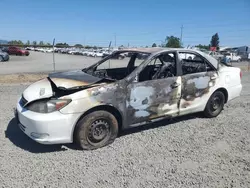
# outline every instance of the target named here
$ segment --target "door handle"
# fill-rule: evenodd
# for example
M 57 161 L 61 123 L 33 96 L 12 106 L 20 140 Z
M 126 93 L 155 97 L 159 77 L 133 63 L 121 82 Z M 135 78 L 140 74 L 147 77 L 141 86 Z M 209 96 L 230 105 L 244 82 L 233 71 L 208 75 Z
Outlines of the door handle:
M 177 88 L 180 84 L 176 82 L 175 81 L 172 85 L 171 83 L 171 88 Z
M 213 80 L 217 79 L 217 75 L 216 77 L 215 75 L 211 77 L 211 80 Z

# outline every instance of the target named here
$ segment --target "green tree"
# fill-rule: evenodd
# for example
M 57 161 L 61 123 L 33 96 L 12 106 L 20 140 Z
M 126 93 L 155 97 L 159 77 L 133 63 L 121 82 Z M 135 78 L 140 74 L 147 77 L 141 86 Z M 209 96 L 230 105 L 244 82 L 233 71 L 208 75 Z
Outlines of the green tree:
M 30 41 L 28 40 L 26 43 L 26 45 L 30 45 Z
M 14 40 L 12 40 L 8 42 L 8 44 L 15 45 L 16 43 L 16 41 Z
M 57 47 L 67 47 L 70 46 L 66 43 L 58 43 L 54 46 Z
M 84 46 L 80 44 L 75 44 L 74 47 L 78 48 L 82 48 Z
M 19 46 L 23 45 L 23 42 L 21 40 L 12 40 L 8 42 L 8 44 L 15 45 L 21 45 Z
M 36 40 L 35 42 L 34 40 L 32 43 L 33 46 L 36 46 L 37 44 Z
M 85 46 L 86 49 L 90 49 L 92 47 L 88 45 Z
M 165 47 L 172 48 L 181 48 L 181 43 L 179 38 L 174 36 L 167 36 L 165 40 Z
M 198 44 L 200 45 L 196 45 L 195 47 L 201 49 L 209 50 L 210 49 L 210 45 L 204 45 Z
M 23 45 L 23 42 L 20 40 L 18 40 L 17 43 L 19 45 Z
M 43 46 L 44 44 L 43 40 L 42 42 L 41 40 L 39 43 L 40 46 Z
M 47 46 L 51 46 L 51 44 L 50 43 L 46 43 Z
M 156 43 L 154 43 L 153 42 L 152 47 L 157 47 Z
M 219 37 L 218 33 L 217 33 L 213 35 L 210 42 L 211 47 L 217 47 L 215 48 L 219 49 Z

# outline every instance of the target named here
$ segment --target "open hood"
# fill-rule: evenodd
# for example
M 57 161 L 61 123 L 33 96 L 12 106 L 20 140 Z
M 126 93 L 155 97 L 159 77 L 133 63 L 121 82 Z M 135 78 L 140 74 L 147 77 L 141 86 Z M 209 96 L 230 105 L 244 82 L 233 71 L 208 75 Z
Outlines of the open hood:
M 79 71 L 75 71 L 63 72 L 48 74 L 50 75 L 46 78 L 32 84 L 23 92 L 23 97 L 29 102 L 40 99 L 52 97 L 52 96 L 57 97 L 57 98 L 62 96 L 71 94 L 76 92 L 87 88 L 94 87 L 96 84 L 105 82 L 105 79 L 99 78 L 85 73 L 80 70 Z
M 96 77 L 95 77 L 91 75 L 87 74 L 80 70 L 76 70 L 78 71 L 73 71 L 54 73 L 48 75 L 50 76 L 48 76 L 56 85 L 58 87 L 70 88 L 75 87 L 83 86 L 95 83 L 103 79 Z

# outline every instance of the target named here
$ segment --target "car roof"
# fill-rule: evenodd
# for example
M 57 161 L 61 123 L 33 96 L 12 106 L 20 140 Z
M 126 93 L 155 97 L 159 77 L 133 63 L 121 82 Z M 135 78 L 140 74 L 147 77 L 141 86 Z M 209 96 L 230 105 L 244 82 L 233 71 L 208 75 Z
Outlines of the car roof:
M 151 47 L 149 48 L 129 48 L 115 51 L 122 52 L 133 52 L 144 53 L 155 54 L 163 52 L 173 51 L 184 52 L 191 52 L 189 53 L 195 52 L 207 59 L 216 69 L 218 66 L 218 61 L 213 57 L 201 51 L 192 49 L 178 48 L 171 48 L 155 47 Z

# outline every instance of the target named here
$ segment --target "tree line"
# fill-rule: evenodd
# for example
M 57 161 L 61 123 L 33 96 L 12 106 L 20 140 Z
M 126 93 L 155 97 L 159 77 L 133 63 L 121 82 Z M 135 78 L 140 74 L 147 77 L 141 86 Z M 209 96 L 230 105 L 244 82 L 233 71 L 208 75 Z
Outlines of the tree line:
M 152 47 L 160 47 L 175 48 L 179 48 L 183 47 L 183 43 L 182 45 L 180 38 L 176 37 L 171 35 L 166 37 L 163 43 L 158 45 L 155 43 L 152 44 Z M 13 40 L 8 42 L 9 45 L 28 46 L 32 46 L 34 47 L 39 46 L 48 47 L 52 47 L 52 45 L 43 41 L 37 42 L 38 41 L 34 41 L 30 42 L 29 40 L 25 43 L 20 40 Z M 195 46 L 195 47 L 208 50 L 211 48 L 209 47 L 216 47 L 217 51 L 219 48 L 219 37 L 218 33 L 215 33 L 211 38 L 210 44 L 206 45 L 204 45 L 200 44 Z M 95 48 L 97 49 L 99 47 L 93 46 L 84 46 L 81 44 L 75 44 L 74 46 L 70 46 L 70 45 L 64 42 L 65 43 L 57 43 L 56 42 L 55 47 L 66 47 L 89 48 Z M 146 47 L 148 47 L 147 45 Z
M 52 47 L 52 44 L 51 43 L 47 43 L 42 41 L 39 42 L 35 41 L 30 42 L 29 39 L 25 44 L 23 41 L 19 40 L 12 40 L 8 42 L 8 45 L 26 46 L 41 47 Z M 64 42 L 65 43 L 57 43 L 56 42 L 55 47 L 69 47 L 84 48 L 82 47 L 87 48 L 92 48 L 96 49 L 99 47 L 95 46 L 90 46 L 88 45 L 84 46 L 81 44 L 76 44 L 72 46 L 71 46 L 68 44 Z
M 158 45 L 159 47 L 176 48 L 182 48 L 183 46 L 180 40 L 180 38 L 173 36 L 167 36 L 164 41 L 163 44 Z M 204 45 L 200 44 L 195 46 L 195 47 L 203 49 L 210 50 L 210 47 L 215 47 L 218 51 L 219 49 L 219 37 L 218 33 L 215 33 L 211 38 L 210 44 L 206 45 Z M 153 42 L 152 47 L 157 47 L 157 45 L 158 44 L 154 43 Z

